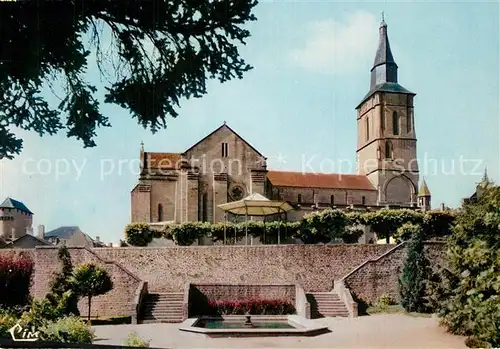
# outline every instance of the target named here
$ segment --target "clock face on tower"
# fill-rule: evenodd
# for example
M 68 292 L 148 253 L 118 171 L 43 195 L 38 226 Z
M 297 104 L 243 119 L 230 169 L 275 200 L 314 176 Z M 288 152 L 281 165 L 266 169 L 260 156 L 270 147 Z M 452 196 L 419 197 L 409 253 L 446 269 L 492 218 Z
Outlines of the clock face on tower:
M 241 185 L 234 185 L 230 188 L 229 195 L 230 197 L 233 201 L 237 201 L 243 199 L 245 191 Z

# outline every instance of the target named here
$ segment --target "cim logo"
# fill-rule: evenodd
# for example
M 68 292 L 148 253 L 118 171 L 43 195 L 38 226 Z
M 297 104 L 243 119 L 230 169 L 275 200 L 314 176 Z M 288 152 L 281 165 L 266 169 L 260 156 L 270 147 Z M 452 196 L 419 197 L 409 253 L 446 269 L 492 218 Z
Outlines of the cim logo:
M 35 328 L 33 327 L 30 329 L 26 329 L 22 327 L 18 322 L 17 324 L 12 327 L 9 331 L 11 335 L 13 341 L 35 341 L 39 340 L 39 331 L 35 331 Z

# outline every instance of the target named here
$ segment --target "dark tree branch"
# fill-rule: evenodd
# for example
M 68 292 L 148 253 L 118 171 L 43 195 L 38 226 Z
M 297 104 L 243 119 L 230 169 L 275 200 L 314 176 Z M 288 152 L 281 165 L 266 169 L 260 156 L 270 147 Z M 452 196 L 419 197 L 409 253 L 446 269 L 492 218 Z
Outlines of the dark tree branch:
M 0 2 L 0 92 L 3 97 L 0 101 L 0 158 L 11 158 L 21 150 L 23 142 L 8 130 L 12 125 L 43 134 L 53 134 L 65 128 L 69 137 L 76 137 L 87 147 L 95 146 L 96 128 L 110 126 L 109 120 L 100 113 L 95 88 L 84 79 L 89 53 L 82 44 L 82 36 L 91 33 L 91 46 L 95 51 L 99 75 L 104 76 L 103 58 L 112 61 L 116 74 L 105 86 L 105 102 L 119 105 L 128 110 L 141 125 L 154 131 L 166 127 L 168 117 L 178 117 L 179 100 L 206 95 L 206 79 L 218 79 L 221 83 L 241 76 L 252 68 L 240 57 L 237 44 L 244 44 L 250 33 L 241 27 L 255 18 L 251 11 L 257 5 L 257 0 L 145 0 L 138 2 L 115 0 L 90 1 L 86 0 L 59 1 L 53 0 L 29 0 L 13 2 Z M 51 83 L 61 78 L 69 85 L 58 108 L 52 109 L 39 94 L 45 82 L 53 90 Z M 97 22 L 105 23 L 110 29 L 118 60 L 116 66 L 109 56 L 103 55 L 102 31 Z M 153 48 L 154 54 L 148 51 L 149 46 Z

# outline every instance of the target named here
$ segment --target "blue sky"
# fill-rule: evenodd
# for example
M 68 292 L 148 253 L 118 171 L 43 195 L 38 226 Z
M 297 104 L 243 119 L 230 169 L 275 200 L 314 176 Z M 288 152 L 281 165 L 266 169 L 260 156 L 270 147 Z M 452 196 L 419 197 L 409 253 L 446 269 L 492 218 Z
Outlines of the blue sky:
M 167 129 L 153 134 L 139 126 L 126 111 L 118 107 L 102 104 L 102 110 L 109 118 L 114 127 L 98 130 L 97 147 L 84 149 L 79 141 L 65 138 L 65 133 L 42 138 L 35 134 L 15 130 L 25 140 L 23 153 L 15 159 L 1 161 L 0 196 L 9 196 L 22 201 L 35 213 L 33 225 L 44 224 L 48 230 L 64 225 L 77 225 L 92 236 L 100 236 L 103 241 L 117 241 L 123 237 L 123 229 L 130 220 L 130 191 L 136 183 L 140 141 L 144 142 L 146 151 L 182 152 L 225 121 L 244 138 L 268 158 L 268 169 L 301 170 L 305 160 L 315 156 L 312 166 L 318 173 L 332 168 L 320 168 L 320 159 L 355 162 L 356 138 L 356 106 L 368 91 L 371 66 L 377 45 L 380 14 L 384 10 L 393 55 L 399 67 L 399 83 L 416 94 L 415 115 L 420 170 L 431 190 L 434 207 L 443 202 L 452 207 L 458 206 L 461 198 L 470 195 L 487 165 L 490 177 L 499 182 L 499 3 L 439 2 L 317 2 L 263 1 L 254 9 L 258 20 L 248 26 L 253 34 L 240 54 L 255 68 L 242 79 L 222 84 L 211 81 L 206 97 L 183 102 L 179 118 L 169 120 Z M 93 66 L 88 75 L 101 86 Z M 344 166 L 334 172 L 356 172 Z M 470 161 L 460 170 L 461 158 Z

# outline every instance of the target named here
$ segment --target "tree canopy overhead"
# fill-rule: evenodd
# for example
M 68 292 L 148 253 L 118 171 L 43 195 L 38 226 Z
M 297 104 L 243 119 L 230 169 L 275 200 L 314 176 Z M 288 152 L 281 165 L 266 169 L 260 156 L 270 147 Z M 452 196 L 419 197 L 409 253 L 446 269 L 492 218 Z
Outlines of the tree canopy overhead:
M 244 44 L 250 33 L 243 25 L 256 19 L 252 12 L 258 0 L 144 0 L 140 1 L 108 0 L 91 1 L 87 0 L 20 0 L 0 3 L 0 93 L 3 97 L 0 101 L 0 158 L 12 158 L 22 150 L 22 141 L 11 132 L 13 126 L 41 134 L 54 134 L 63 129 L 67 129 L 67 136 L 81 140 L 86 148 L 95 146 L 96 128 L 110 126 L 109 119 L 100 112 L 96 87 L 87 81 L 85 76 L 91 51 L 95 52 L 100 74 L 104 74 L 104 61 L 110 57 L 105 54 L 102 39 L 103 27 L 108 27 L 112 37 L 111 46 L 115 49 L 112 78 L 105 87 L 104 101 L 126 108 L 142 126 L 154 132 L 166 127 L 167 117 L 177 117 L 180 99 L 206 95 L 206 79 L 218 79 L 221 83 L 241 76 L 252 68 L 240 56 L 237 44 Z M 41 92 L 45 85 L 51 86 L 56 81 L 63 83 L 64 94 L 60 104 L 54 108 L 48 104 Z M 88 46 L 84 44 L 86 34 L 92 38 Z

